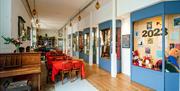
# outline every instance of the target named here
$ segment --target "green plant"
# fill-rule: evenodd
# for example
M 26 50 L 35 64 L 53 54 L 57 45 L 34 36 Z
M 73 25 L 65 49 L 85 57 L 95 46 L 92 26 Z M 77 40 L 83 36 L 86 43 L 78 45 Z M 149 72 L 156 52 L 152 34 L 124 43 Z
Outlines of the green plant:
M 17 47 L 21 47 L 19 46 L 23 43 L 18 39 L 10 38 L 11 37 L 6 37 L 2 36 L 2 37 L 5 41 L 4 44 L 10 44 L 10 43 L 15 45 Z

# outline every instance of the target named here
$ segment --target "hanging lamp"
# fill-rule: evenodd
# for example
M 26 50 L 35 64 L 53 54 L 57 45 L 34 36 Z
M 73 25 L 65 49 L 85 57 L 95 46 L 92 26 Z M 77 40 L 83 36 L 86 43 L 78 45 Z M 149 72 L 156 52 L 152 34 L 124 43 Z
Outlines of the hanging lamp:
M 34 18 L 37 14 L 37 13 L 35 5 L 35 0 L 34 1 L 34 9 L 32 11 Z
M 79 12 L 78 21 L 82 21 L 81 20 L 80 10 Z
M 78 19 L 78 21 L 81 21 L 81 16 L 79 14 Z
M 70 22 L 70 28 L 72 25 L 71 20 Z
M 95 8 L 98 10 L 100 7 L 101 6 L 98 0 L 97 1 L 95 5 Z

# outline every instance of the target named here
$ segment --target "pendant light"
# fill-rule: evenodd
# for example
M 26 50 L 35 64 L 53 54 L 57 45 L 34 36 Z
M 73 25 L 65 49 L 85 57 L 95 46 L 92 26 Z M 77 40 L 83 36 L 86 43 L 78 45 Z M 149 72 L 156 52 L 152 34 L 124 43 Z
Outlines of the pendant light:
M 70 22 L 70 28 L 72 25 L 71 20 Z
M 79 14 L 78 19 L 78 21 L 81 21 L 81 16 Z
M 37 15 L 37 12 L 35 8 L 35 0 L 34 1 L 34 8 L 32 12 L 34 17 Z
M 82 21 L 81 20 L 80 10 L 79 12 L 78 21 Z
M 36 19 L 36 24 L 40 23 L 39 22 L 39 19 Z
M 100 8 L 100 4 L 98 0 L 97 1 L 95 5 L 95 8 L 98 10 Z

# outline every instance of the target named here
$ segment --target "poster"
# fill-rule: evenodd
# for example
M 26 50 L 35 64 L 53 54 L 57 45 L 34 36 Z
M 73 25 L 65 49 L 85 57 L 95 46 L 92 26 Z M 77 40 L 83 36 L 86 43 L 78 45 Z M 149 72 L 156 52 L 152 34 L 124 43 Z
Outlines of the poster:
M 174 27 L 176 28 L 180 28 L 180 17 L 176 17 L 175 19 L 174 17 Z
M 129 34 L 127 35 L 122 35 L 122 48 L 130 48 L 130 35 Z

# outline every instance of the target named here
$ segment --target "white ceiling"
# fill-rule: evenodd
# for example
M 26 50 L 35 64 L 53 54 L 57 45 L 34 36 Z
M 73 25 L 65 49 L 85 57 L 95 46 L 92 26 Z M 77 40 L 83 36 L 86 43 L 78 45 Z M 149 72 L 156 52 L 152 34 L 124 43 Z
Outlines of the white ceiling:
M 35 0 L 35 6 L 38 13 L 38 16 L 40 21 L 40 25 L 41 29 L 52 30 L 57 30 L 61 28 L 70 18 L 71 17 L 83 7 L 92 0 Z M 29 3 L 32 10 L 34 7 L 34 0 L 28 0 Z

